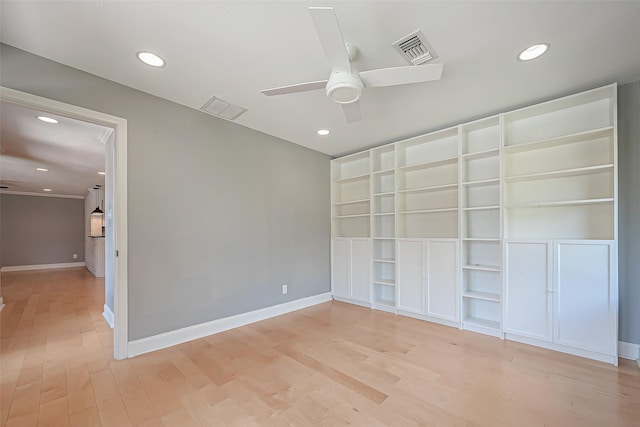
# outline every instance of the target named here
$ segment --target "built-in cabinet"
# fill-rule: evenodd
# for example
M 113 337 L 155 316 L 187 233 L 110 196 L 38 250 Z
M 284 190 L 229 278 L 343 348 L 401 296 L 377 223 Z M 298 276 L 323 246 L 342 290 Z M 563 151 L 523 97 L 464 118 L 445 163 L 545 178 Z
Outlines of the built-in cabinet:
M 606 355 L 615 353 L 617 345 L 617 327 L 617 291 L 615 273 L 615 247 L 613 242 L 603 241 L 560 240 L 534 241 L 506 241 L 506 275 L 507 279 L 505 316 L 506 320 L 504 330 L 508 339 L 541 345 L 538 341 L 554 344 L 548 347 L 580 355 L 585 351 Z
M 332 186 L 333 292 L 338 299 L 500 337 L 617 363 L 617 246 L 616 85 L 612 85 L 448 128 L 333 160 L 331 167 Z
M 332 274 L 333 292 L 334 296 L 345 298 L 365 303 L 369 303 L 370 299 L 370 260 L 370 244 L 369 239 L 355 239 L 335 238 L 332 243 Z
M 459 320 L 459 297 L 458 262 L 459 256 L 458 241 L 453 239 L 402 239 L 397 240 L 398 292 L 398 302 L 397 306 L 399 314 L 426 316 L 431 319 L 425 319 L 454 326 Z

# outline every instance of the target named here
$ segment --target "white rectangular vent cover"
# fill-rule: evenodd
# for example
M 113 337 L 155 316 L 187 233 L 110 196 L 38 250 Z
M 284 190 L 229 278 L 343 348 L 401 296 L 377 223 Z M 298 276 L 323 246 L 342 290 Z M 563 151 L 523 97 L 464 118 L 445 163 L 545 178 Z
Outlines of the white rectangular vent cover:
M 201 111 L 202 110 L 212 115 L 223 118 L 229 120 L 234 120 L 243 113 L 247 111 L 247 109 L 230 103 L 214 96 L 201 107 Z
M 422 32 L 417 30 L 412 33 L 393 43 L 394 48 L 412 65 L 419 65 L 438 57 L 437 53 L 433 49 Z

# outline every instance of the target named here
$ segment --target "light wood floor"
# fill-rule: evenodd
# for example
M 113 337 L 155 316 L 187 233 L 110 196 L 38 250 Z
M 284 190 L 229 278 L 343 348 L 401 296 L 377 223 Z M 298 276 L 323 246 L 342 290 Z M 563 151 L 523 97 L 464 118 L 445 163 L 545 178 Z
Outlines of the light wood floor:
M 621 360 L 621 367 L 617 367 L 346 304 L 331 302 L 125 361 L 113 361 L 112 333 L 101 316 L 104 285 L 83 269 L 3 273 L 2 292 L 6 305 L 0 316 L 1 360 L 0 426 L 50 425 L 103 426 L 281 425 L 322 425 L 393 426 L 416 425 L 478 426 L 640 426 L 640 370 L 633 362 Z

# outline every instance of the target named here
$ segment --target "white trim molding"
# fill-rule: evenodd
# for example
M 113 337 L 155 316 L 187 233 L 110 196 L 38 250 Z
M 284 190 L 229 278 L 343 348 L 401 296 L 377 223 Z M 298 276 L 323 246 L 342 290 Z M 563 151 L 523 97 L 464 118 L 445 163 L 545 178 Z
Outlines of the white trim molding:
M 626 359 L 634 360 L 638 362 L 638 366 L 640 367 L 640 345 L 638 344 L 619 341 L 618 344 L 618 353 L 619 357 Z
M 115 328 L 114 327 L 114 314 L 110 307 L 106 304 L 104 304 L 103 313 L 102 313 L 105 320 L 111 329 Z
M 6 190 L 2 189 L 4 190 L 0 190 L 0 194 L 15 195 L 27 196 L 46 197 L 63 198 L 80 199 L 84 199 L 84 196 L 73 195 L 55 194 L 49 194 L 30 192 L 26 192 Z
M 239 327 L 323 303 L 332 300 L 331 293 L 325 293 L 277 305 L 208 322 L 183 328 L 176 330 L 128 342 L 128 355 L 131 357 L 165 348 Z
M 26 271 L 34 270 L 55 269 L 64 268 L 85 267 L 85 262 L 72 262 L 70 263 L 63 263 L 41 264 L 33 265 L 11 266 L 4 266 L 0 268 L 0 272 Z

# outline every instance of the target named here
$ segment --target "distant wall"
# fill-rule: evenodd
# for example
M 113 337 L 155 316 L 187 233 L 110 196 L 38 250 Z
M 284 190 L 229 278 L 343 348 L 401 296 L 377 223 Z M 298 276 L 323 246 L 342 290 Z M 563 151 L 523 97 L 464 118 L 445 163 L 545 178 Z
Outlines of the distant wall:
M 618 122 L 619 198 L 619 284 L 620 306 L 619 339 L 625 342 L 640 344 L 640 80 L 636 82 L 619 86 L 618 91 Z
M 17 266 L 75 262 L 84 262 L 84 200 L 79 199 L 0 194 L 0 266 Z M 73 259 L 73 254 L 77 254 L 77 259 Z

